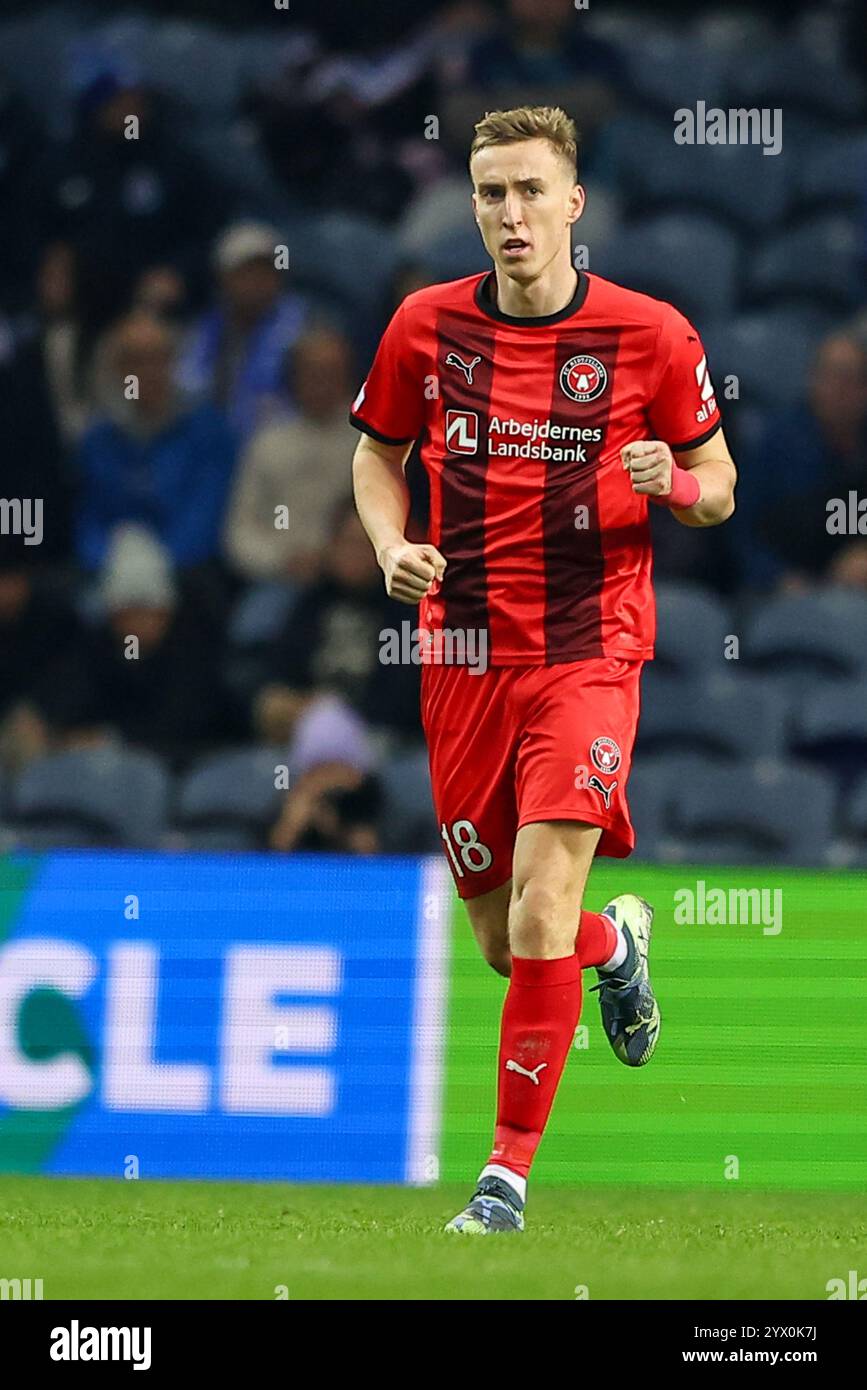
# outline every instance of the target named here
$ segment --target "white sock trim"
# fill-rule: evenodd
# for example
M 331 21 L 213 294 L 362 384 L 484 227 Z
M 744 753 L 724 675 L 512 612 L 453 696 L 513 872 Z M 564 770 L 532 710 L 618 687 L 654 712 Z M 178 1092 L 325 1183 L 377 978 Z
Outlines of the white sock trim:
M 499 1178 L 506 1182 L 516 1193 L 522 1202 L 526 1203 L 527 1179 L 507 1168 L 497 1164 L 487 1164 L 479 1175 L 479 1182 L 482 1178 L 490 1176 Z
M 609 971 L 614 970 L 625 961 L 628 953 L 628 945 L 622 930 L 609 916 L 608 920 L 611 921 L 615 928 L 618 943 L 610 959 L 600 966 L 599 969 Z

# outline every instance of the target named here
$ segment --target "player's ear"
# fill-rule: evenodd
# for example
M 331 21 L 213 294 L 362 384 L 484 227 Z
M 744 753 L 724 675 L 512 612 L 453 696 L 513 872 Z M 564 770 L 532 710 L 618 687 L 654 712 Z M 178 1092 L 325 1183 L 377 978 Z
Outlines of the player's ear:
M 586 195 L 582 185 L 576 183 L 572 188 L 569 199 L 569 211 L 567 220 L 570 225 L 574 223 L 582 216 L 586 201 Z

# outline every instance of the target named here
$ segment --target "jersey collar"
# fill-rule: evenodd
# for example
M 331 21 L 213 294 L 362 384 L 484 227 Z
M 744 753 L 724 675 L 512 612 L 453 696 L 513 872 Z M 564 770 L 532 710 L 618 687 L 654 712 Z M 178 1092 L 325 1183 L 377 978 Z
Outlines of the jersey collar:
M 494 304 L 489 296 L 495 287 L 495 273 L 492 269 L 479 279 L 474 294 L 474 299 L 477 307 L 488 316 L 502 323 L 525 327 L 540 327 L 553 324 L 572 316 L 583 306 L 589 287 L 588 276 L 582 271 L 578 271 L 578 279 L 573 297 L 565 307 L 555 313 L 543 316 L 516 316 L 505 314 Z

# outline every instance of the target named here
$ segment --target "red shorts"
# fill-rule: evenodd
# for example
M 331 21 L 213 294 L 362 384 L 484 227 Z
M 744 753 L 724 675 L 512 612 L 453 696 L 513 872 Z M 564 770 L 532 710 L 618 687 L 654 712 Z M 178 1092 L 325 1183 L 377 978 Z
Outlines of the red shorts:
M 445 851 L 461 898 L 475 897 L 499 886 L 511 878 L 514 843 L 518 829 L 527 823 L 570 819 L 602 827 L 597 854 L 625 858 L 634 848 L 635 839 L 625 795 L 639 713 L 639 680 L 643 661 L 618 658 L 595 658 L 544 667 L 490 667 L 476 675 L 468 665 L 422 664 L 421 718 L 428 745 L 434 805 Z

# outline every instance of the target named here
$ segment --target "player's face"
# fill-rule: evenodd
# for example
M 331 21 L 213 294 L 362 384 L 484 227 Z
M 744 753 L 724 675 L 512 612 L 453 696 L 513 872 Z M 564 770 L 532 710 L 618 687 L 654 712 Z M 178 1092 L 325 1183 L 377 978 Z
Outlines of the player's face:
M 516 281 L 529 284 L 559 256 L 570 258 L 570 226 L 580 216 L 584 203 L 584 194 L 580 185 L 574 183 L 568 165 L 546 140 L 540 138 L 487 148 L 478 152 L 472 160 L 473 207 L 486 249 L 499 269 Z

